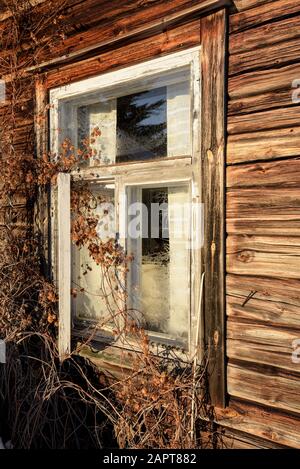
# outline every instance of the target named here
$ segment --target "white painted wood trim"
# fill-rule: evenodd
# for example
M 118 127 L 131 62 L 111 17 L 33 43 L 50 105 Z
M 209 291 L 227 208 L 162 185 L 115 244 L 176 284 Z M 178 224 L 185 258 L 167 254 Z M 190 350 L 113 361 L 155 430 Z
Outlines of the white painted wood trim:
M 71 348 L 71 243 L 70 232 L 71 228 L 70 195 L 70 174 L 63 173 L 59 173 L 57 178 L 58 194 L 58 204 L 57 208 L 58 212 L 58 282 L 59 304 L 59 335 L 58 342 L 59 356 L 62 361 L 65 358 L 70 354 Z
M 58 154 L 59 104 L 60 100 L 83 96 L 87 93 L 97 91 L 101 92 L 103 88 L 123 84 L 142 77 L 147 77 L 151 79 L 154 75 L 190 65 L 191 69 L 191 112 L 192 142 L 191 155 L 181 155 L 160 160 L 115 164 L 84 169 L 71 175 L 59 174 L 60 186 L 58 197 L 58 253 L 56 258 L 58 262 L 58 280 L 60 299 L 59 310 L 60 314 L 59 325 L 59 348 L 61 360 L 70 352 L 71 332 L 71 273 L 70 206 L 66 217 L 67 206 L 70 202 L 70 178 L 77 180 L 86 180 L 94 183 L 113 178 L 116 184 L 116 208 L 120 241 L 121 245 L 126 246 L 126 201 L 126 187 L 136 185 L 190 182 L 192 192 L 191 229 L 192 264 L 191 273 L 191 308 L 189 346 L 191 356 L 195 351 L 196 336 L 195 331 L 200 299 L 199 291 L 201 275 L 201 247 L 195 248 L 196 240 L 194 235 L 195 229 L 199 229 L 199 213 L 195 209 L 201 201 L 201 150 L 200 81 L 200 62 L 201 46 L 190 49 L 122 69 L 58 88 L 50 90 L 50 105 L 51 150 Z M 64 266 L 62 271 L 60 265 Z

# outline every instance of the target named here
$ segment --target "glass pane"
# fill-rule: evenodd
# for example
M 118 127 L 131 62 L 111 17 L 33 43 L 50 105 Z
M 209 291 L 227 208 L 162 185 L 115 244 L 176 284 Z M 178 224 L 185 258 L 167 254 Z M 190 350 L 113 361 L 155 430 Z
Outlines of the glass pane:
M 102 164 L 110 164 L 115 162 L 116 146 L 116 124 L 115 120 L 116 112 L 116 99 L 112 99 L 106 101 L 78 107 L 77 112 L 78 129 L 77 144 L 78 147 L 84 154 L 88 147 L 92 150 L 92 156 L 82 163 L 95 165 Z M 101 134 L 100 136 L 93 137 L 93 133 L 96 128 L 100 130 Z
M 172 187 L 152 187 L 134 188 L 129 190 L 129 201 L 131 205 L 128 228 L 128 251 L 133 254 L 134 258 L 130 271 L 130 295 L 131 305 L 147 330 L 168 336 L 172 338 L 186 341 L 188 336 L 190 307 L 190 266 L 189 231 L 190 220 L 189 207 L 189 187 L 183 184 Z
M 137 161 L 176 156 L 191 155 L 191 108 L 190 85 L 190 66 L 182 68 L 150 77 L 128 81 L 125 85 L 119 84 L 91 94 L 84 94 L 63 102 L 60 117 L 60 128 L 64 130 L 63 137 L 67 136 L 82 153 L 82 165 L 102 165 Z M 85 158 L 87 141 L 92 154 L 90 158 Z M 90 138 L 97 127 L 102 135 Z
M 73 312 L 76 318 L 99 321 L 104 324 L 111 324 L 111 316 L 116 310 L 116 303 L 112 294 L 112 286 L 115 282 L 115 268 L 105 269 L 100 265 L 98 265 L 90 254 L 89 241 L 82 246 L 73 245 L 72 254 L 72 288 L 76 291 L 76 295 L 73 301 Z M 91 242 L 100 243 L 109 243 L 114 242 L 115 238 L 114 190 L 114 184 L 98 185 L 96 189 L 91 189 L 88 213 L 89 220 L 92 222 L 97 234 L 96 239 L 91 239 Z
M 159 157 L 167 156 L 167 88 L 163 87 L 152 90 L 121 97 L 117 99 L 117 162 L 123 162 L 137 160 L 153 159 Z

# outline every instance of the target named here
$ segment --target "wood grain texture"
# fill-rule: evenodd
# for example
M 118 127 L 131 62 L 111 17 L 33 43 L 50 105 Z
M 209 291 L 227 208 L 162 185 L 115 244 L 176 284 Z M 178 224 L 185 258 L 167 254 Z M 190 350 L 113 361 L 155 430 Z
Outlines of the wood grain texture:
M 47 87 L 51 88 L 62 85 L 85 78 L 117 69 L 125 66 L 130 65 L 181 49 L 185 49 L 200 44 L 200 21 L 196 20 L 186 25 L 170 29 L 163 33 L 155 35 L 151 38 L 143 39 L 122 47 L 116 48 L 112 51 L 103 53 L 93 59 L 86 60 L 78 63 L 69 65 L 48 73 L 48 80 Z
M 228 88 L 230 99 L 234 99 L 249 96 L 256 96 L 265 93 L 282 91 L 289 89 L 290 91 L 291 103 L 292 105 L 292 83 L 294 79 L 298 79 L 300 76 L 300 63 L 296 64 L 290 65 L 279 68 L 272 68 L 265 70 L 258 71 L 233 77 L 229 79 Z
M 259 437 L 267 441 L 275 443 L 280 443 L 289 447 L 296 448 L 300 448 L 300 419 L 295 416 L 291 416 L 279 411 L 274 410 L 268 406 L 258 406 L 249 402 L 244 402 L 237 399 L 231 399 L 230 406 L 225 409 L 216 409 L 217 420 L 219 424 L 226 428 L 231 428 L 245 433 L 254 437 Z
M 277 443 L 271 442 L 256 436 L 247 434 L 245 432 L 237 431 L 234 429 L 229 429 L 221 426 L 222 440 L 223 449 L 277 449 L 286 448 L 286 446 Z
M 120 32 L 120 28 L 117 22 L 119 19 L 124 18 L 124 29 L 133 26 L 131 25 L 151 22 L 155 18 L 160 18 L 172 12 L 180 11 L 187 7 L 190 7 L 197 4 L 203 4 L 205 0 L 198 1 L 196 0 L 133 0 L 129 2 L 126 0 L 119 0 L 117 4 L 106 0 L 87 0 L 78 2 L 66 9 L 66 13 L 70 18 L 70 22 L 76 26 L 80 25 L 91 28 L 95 24 L 101 22 L 103 31 L 106 25 L 110 25 L 111 34 L 116 34 Z
M 234 234 L 278 235 L 285 236 L 299 236 L 300 230 L 300 198 L 299 194 L 300 174 L 300 159 L 296 159 L 256 163 L 227 167 L 227 233 Z
M 292 362 L 293 345 L 293 341 L 300 339 L 300 330 L 285 329 L 274 325 L 271 321 L 267 324 L 262 324 L 255 322 L 248 322 L 236 319 L 227 321 L 227 354 L 229 358 L 256 364 L 273 366 L 280 369 L 288 374 L 292 371 L 299 373 L 298 380 L 300 379 L 300 370 L 299 363 Z
M 257 7 L 258 6 L 262 4 L 269 3 L 275 0 L 233 0 L 233 4 L 237 12 L 245 11 L 251 8 Z
M 231 164 L 243 162 L 248 162 L 258 160 L 273 160 L 279 158 L 286 157 L 299 156 L 300 152 L 300 127 L 291 127 L 293 128 L 288 128 L 241 134 L 229 136 L 227 148 L 227 163 Z
M 238 234 L 250 234 L 292 236 L 299 236 L 300 220 L 300 205 L 299 188 L 293 187 L 284 189 L 272 187 L 247 188 L 231 190 L 227 192 L 227 233 Z
M 201 20 L 202 43 L 201 54 L 201 64 L 202 100 L 201 107 L 202 133 L 201 152 L 203 160 L 202 169 L 202 179 L 203 183 L 202 194 L 202 200 L 204 204 L 204 218 L 206 222 L 204 232 L 203 269 L 205 273 L 205 291 L 204 295 L 205 333 L 206 342 L 210 352 L 211 359 L 209 368 L 210 378 L 210 393 L 213 404 L 224 405 L 225 399 L 224 326 L 225 317 L 224 306 L 224 205 L 225 139 L 225 117 L 224 113 L 225 85 L 224 81 L 225 71 L 225 59 L 226 11 L 220 11 L 208 17 Z
M 251 218 L 237 216 L 232 218 L 227 218 L 227 232 L 230 234 L 245 234 L 266 235 L 271 236 L 275 235 L 280 236 L 298 236 L 300 231 L 300 221 L 299 216 L 284 216 L 281 220 L 279 213 L 277 217 L 267 216 L 267 214 L 257 212 L 256 215 Z M 261 192 L 257 196 L 261 196 Z
M 300 156 L 299 158 L 267 162 L 261 162 L 227 167 L 227 189 L 242 188 L 252 188 L 257 187 L 263 190 L 267 187 L 274 186 L 274 189 L 280 189 L 283 196 L 285 195 L 285 188 L 289 188 L 294 187 L 299 188 L 300 180 Z M 299 200 L 297 206 L 300 202 Z
M 270 333 L 273 326 L 292 331 L 299 331 L 300 327 L 300 317 L 299 313 L 300 303 L 300 281 L 288 279 L 273 279 L 265 277 L 253 276 L 254 277 L 228 274 L 226 278 L 227 308 L 227 314 L 229 319 L 233 322 L 249 322 L 247 323 L 269 325 Z
M 251 70 L 272 68 L 285 65 L 286 64 L 299 61 L 299 51 L 300 53 L 299 36 L 297 38 L 272 45 L 262 48 L 249 51 L 244 51 L 236 55 L 231 55 L 229 62 L 229 76 L 247 72 L 248 74 Z
M 235 116 L 229 116 L 227 129 L 229 134 L 242 134 L 248 132 L 254 132 L 273 129 L 280 129 L 297 126 L 300 124 L 300 107 L 299 104 L 296 106 L 277 109 Z
M 40 57 L 39 64 L 28 70 L 35 70 L 41 68 L 47 68 L 80 60 L 94 56 L 102 51 L 115 48 L 119 45 L 136 41 L 142 38 L 153 36 L 153 34 L 166 31 L 170 27 L 190 21 L 211 10 L 223 7 L 231 3 L 230 0 L 202 0 L 201 2 L 184 0 L 168 1 L 161 2 L 146 1 L 141 4 L 142 8 L 137 9 L 136 2 L 125 2 L 122 0 L 117 8 L 110 9 L 108 16 L 104 16 L 101 8 L 101 15 L 96 15 L 99 8 L 98 1 L 93 10 L 92 18 L 94 22 L 83 25 L 84 30 L 80 32 L 80 36 L 74 37 L 71 34 L 71 40 L 67 39 L 59 46 L 59 50 L 52 49 L 50 56 Z M 87 15 L 83 14 L 84 21 L 87 21 Z M 149 2 L 149 8 L 143 8 L 147 6 Z M 88 27 L 88 32 L 84 31 Z
M 300 16 L 295 17 L 280 19 L 274 22 L 270 22 L 261 26 L 256 27 L 250 30 L 244 31 L 239 33 L 231 34 L 229 44 L 229 52 L 231 55 L 240 53 L 244 54 L 245 52 L 255 50 L 258 54 L 260 49 L 264 50 L 269 46 L 299 38 L 300 34 Z M 268 2 L 264 1 L 260 2 L 265 4 Z M 272 7 L 273 0 L 271 2 L 270 7 Z
M 244 96 L 233 99 L 230 100 L 228 104 L 228 116 L 236 116 L 261 111 L 270 110 L 274 108 L 282 108 L 290 106 L 296 106 L 300 103 L 293 103 L 292 98 L 292 94 L 291 83 L 287 83 L 286 89 L 274 90 L 267 92 L 251 96 Z
M 268 3 L 264 2 L 256 7 L 233 15 L 231 15 L 229 29 L 231 33 L 244 30 L 269 21 L 273 21 L 277 18 L 282 18 L 289 15 L 296 13 L 300 11 L 300 5 L 298 0 L 278 0 L 272 2 L 271 8 Z
M 300 237 L 294 237 L 272 236 L 274 237 L 262 236 L 244 235 L 238 236 L 230 235 L 227 240 L 227 272 L 235 274 L 246 275 L 265 276 L 275 278 L 283 278 L 300 279 Z
M 283 375 L 275 372 L 275 367 L 270 371 L 265 367 L 259 371 L 251 369 L 246 367 L 246 361 L 239 364 L 235 363 L 229 363 L 227 372 L 228 390 L 231 396 L 246 399 L 250 401 L 266 405 L 272 408 L 281 409 L 285 411 L 300 414 L 300 389 L 299 376 L 295 377 L 290 374 Z

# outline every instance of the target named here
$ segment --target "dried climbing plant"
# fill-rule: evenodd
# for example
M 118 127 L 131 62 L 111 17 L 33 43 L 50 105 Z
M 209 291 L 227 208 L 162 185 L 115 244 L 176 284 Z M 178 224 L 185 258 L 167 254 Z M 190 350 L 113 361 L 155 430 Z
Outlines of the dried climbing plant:
M 149 341 L 147 333 L 134 321 L 126 308 L 126 292 L 119 276 L 124 278 L 131 260 L 114 239 L 102 242 L 96 231 L 98 219 L 94 217 L 91 207 L 93 195 L 85 184 L 74 186 L 72 193 L 72 239 L 78 248 L 86 248 L 92 260 L 99 266 L 110 290 L 107 305 L 109 320 L 115 323 L 114 334 L 128 349 L 134 339 L 135 349 L 124 355 L 123 377 L 118 378 L 98 369 L 77 353 L 92 342 L 96 330 L 104 326 L 100 322 L 85 340 L 76 345 L 73 354 L 61 364 L 58 359 L 56 343 L 58 298 L 55 285 L 45 275 L 41 266 L 42 238 L 35 228 L 33 214 L 40 187 L 55 185 L 58 172 L 70 172 L 81 160 L 93 157 L 92 142 L 101 137 L 101 129 L 95 129 L 84 141 L 80 150 L 76 150 L 68 139 L 63 142 L 59 155 L 45 154 L 38 158 L 35 154 L 34 121 L 42 120 L 46 114 L 35 116 L 33 102 L 36 76 L 27 70 L 39 63 L 41 57 L 52 51 L 70 28 L 64 13 L 69 0 L 53 0 L 39 4 L 39 15 L 35 14 L 30 0 L 5 0 L 0 2 L 0 11 L 6 11 L 6 20 L 0 23 L 0 79 L 6 83 L 6 100 L 0 107 L 0 177 L 1 191 L 0 222 L 0 336 L 8 343 L 8 362 L 0 378 L 0 398 L 10 437 L 14 445 L 21 448 L 48 447 L 100 447 L 105 444 L 129 448 L 175 448 L 218 447 L 222 443 L 213 423 L 213 413 L 207 393 L 206 359 L 200 364 L 183 358 L 181 353 L 168 347 L 160 348 L 159 353 Z M 79 284 L 71 291 L 75 298 L 83 288 Z M 130 360 L 130 367 L 124 365 L 126 360 Z M 114 305 L 111 311 L 111 297 Z

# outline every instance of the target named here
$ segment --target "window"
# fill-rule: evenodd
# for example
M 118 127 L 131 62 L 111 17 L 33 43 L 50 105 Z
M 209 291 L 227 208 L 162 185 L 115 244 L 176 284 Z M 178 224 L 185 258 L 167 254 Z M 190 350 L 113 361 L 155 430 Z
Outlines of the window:
M 142 224 L 141 229 L 142 237 L 135 241 L 133 230 L 129 230 L 128 243 L 128 250 L 133 253 L 133 263 L 130 273 L 130 295 L 129 299 L 132 307 L 136 310 L 144 312 L 143 320 L 145 328 L 153 333 L 164 334 L 178 341 L 187 342 L 189 333 L 190 299 L 190 218 L 189 214 L 190 198 L 190 188 L 188 183 L 182 183 L 159 186 L 134 186 L 129 188 L 127 198 L 132 208 L 139 203 L 145 212 L 145 216 L 141 217 Z M 131 222 L 129 211 L 129 223 Z
M 86 137 L 95 128 L 101 129 L 101 137 L 91 143 L 93 157 L 81 161 L 78 168 L 70 174 L 71 183 L 75 185 L 83 181 L 89 184 L 94 202 L 91 212 L 97 218 L 96 231 L 101 240 L 116 240 L 132 258 L 126 280 L 126 300 L 129 311 L 134 311 L 135 319 L 143 324 L 153 341 L 175 345 L 192 352 L 195 344 L 195 331 L 199 313 L 199 289 L 201 244 L 200 165 L 200 48 L 198 47 L 55 89 L 50 91 L 51 109 L 51 152 L 57 155 L 61 143 L 67 138 L 79 149 L 83 148 Z M 85 248 L 72 247 L 69 253 L 58 245 L 54 249 L 54 256 L 60 256 L 62 262 L 71 263 L 70 279 L 64 277 L 59 283 L 60 295 L 69 296 L 70 287 L 79 286 L 79 295 L 64 306 L 64 317 L 73 317 L 73 325 L 92 324 L 103 320 L 107 313 L 108 282 L 112 285 L 117 279 L 101 278 L 101 266 L 96 265 Z M 64 213 L 71 217 L 69 203 L 70 195 L 60 187 L 61 204 L 67 204 Z M 62 229 L 63 217 L 58 220 L 58 233 Z M 57 203 L 53 195 L 54 208 Z

